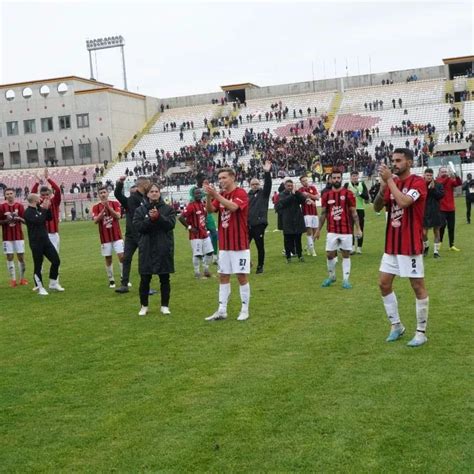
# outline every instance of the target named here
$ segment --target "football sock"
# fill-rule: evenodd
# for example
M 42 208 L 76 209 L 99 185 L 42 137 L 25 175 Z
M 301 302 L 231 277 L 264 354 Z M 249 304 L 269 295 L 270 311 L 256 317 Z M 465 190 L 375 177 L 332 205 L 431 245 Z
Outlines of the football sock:
M 382 297 L 386 313 L 390 323 L 393 325 L 400 324 L 400 319 L 398 311 L 398 302 L 396 296 L 394 292 Z
M 329 277 L 333 279 L 336 277 L 335 269 L 336 265 L 336 261 L 333 257 L 333 259 L 327 259 L 327 266 Z
M 435 253 L 439 253 L 440 243 L 434 243 L 434 251 Z
M 343 279 L 345 280 L 349 280 L 351 268 L 351 262 L 350 258 L 344 258 L 342 259 Z
M 10 277 L 11 280 L 16 280 L 16 275 L 15 266 L 13 261 L 8 261 L 7 259 L 7 267 Z
M 26 267 L 26 265 L 24 261 L 22 262 L 18 261 L 18 267 L 21 281 L 23 279 L 24 279 Z
M 312 250 L 314 247 L 314 243 L 313 239 L 311 235 L 307 235 L 307 246 L 309 250 Z
M 428 316 L 429 302 L 429 298 L 427 297 L 424 299 L 416 299 L 416 311 L 417 327 L 416 331 L 418 332 L 425 333 L 427 324 Z
M 109 281 L 114 281 L 113 266 L 113 264 L 112 264 L 109 266 L 106 265 L 106 270 Z
M 193 264 L 195 274 L 200 272 L 200 258 L 196 256 L 193 256 Z
M 123 263 L 121 262 L 119 262 L 120 273 L 120 277 L 122 280 L 123 270 Z
M 429 248 L 429 240 L 428 239 L 426 240 L 423 241 L 424 248 Z
M 219 287 L 219 306 L 218 311 L 221 313 L 226 313 L 227 311 L 227 305 L 228 301 L 231 291 L 231 287 L 230 283 L 226 284 L 220 284 Z
M 242 312 L 248 313 L 250 296 L 250 287 L 249 283 L 247 283 L 243 285 L 240 285 L 239 290 L 240 288 L 240 296 L 242 305 L 241 309 L 241 313 Z
M 209 270 L 209 266 L 212 262 L 212 254 L 210 255 L 205 255 L 203 258 L 203 260 L 204 270 L 207 271 Z

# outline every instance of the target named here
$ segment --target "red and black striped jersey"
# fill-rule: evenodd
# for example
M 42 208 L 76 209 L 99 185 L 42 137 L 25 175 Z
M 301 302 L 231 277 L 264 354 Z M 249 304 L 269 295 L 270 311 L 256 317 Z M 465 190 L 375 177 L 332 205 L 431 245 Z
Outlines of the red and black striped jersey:
M 408 207 L 402 208 L 398 205 L 388 187 L 385 190 L 384 198 L 388 213 L 386 231 L 385 253 L 392 255 L 420 255 L 423 251 L 423 222 L 427 193 L 427 189 L 425 181 L 421 176 L 411 175 L 403 180 L 395 179 L 396 186 L 404 194 L 408 195 L 413 199 L 413 203 Z
M 10 205 L 8 202 L 5 202 L 0 205 L 0 220 L 8 219 L 9 222 L 2 224 L 2 233 L 3 241 L 9 241 L 24 240 L 24 237 L 20 221 L 14 221 L 15 217 L 19 217 L 23 218 L 24 214 L 24 206 L 21 204 L 16 202 Z
M 213 207 L 217 209 L 219 214 L 218 230 L 219 246 L 220 250 L 234 251 L 245 250 L 249 249 L 248 232 L 248 194 L 241 188 L 237 187 L 233 191 L 226 193 L 220 193 L 224 198 L 237 204 L 239 207 L 236 211 L 232 212 L 224 207 L 218 200 L 212 200 Z
M 100 240 L 102 244 L 116 241 L 122 239 L 121 228 L 120 230 L 119 219 L 117 219 L 106 209 L 102 221 L 97 222 L 99 230 Z M 95 217 L 99 215 L 105 207 L 102 203 L 99 202 L 92 207 L 92 215 Z M 108 206 L 120 215 L 121 211 L 121 205 L 116 201 L 108 201 Z
M 200 239 L 204 239 L 208 236 L 208 232 L 206 226 L 207 210 L 206 212 L 205 204 L 201 201 L 197 201 L 193 202 L 190 202 L 183 211 L 182 215 L 186 220 L 187 224 L 198 231 L 196 232 L 189 231 L 189 240 Z
M 315 215 L 319 214 L 317 212 L 316 201 L 309 198 L 307 198 L 305 203 L 302 206 L 303 215 Z M 318 196 L 318 192 L 315 186 L 307 186 L 305 187 L 301 187 L 298 191 L 302 192 L 303 193 L 308 193 L 315 196 Z
M 321 207 L 326 209 L 327 227 L 328 233 L 345 234 L 353 234 L 353 228 L 352 213 L 350 209 L 356 207 L 355 198 L 354 194 L 350 191 L 344 188 L 339 188 L 339 192 L 333 188 L 322 195 Z

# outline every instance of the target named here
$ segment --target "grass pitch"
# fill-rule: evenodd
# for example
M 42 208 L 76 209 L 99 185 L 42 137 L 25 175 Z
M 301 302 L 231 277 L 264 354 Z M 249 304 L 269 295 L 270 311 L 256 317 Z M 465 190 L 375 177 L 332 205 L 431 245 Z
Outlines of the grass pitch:
M 418 349 L 405 347 L 416 326 L 414 296 L 407 281 L 396 279 L 395 286 L 407 335 L 395 344 L 383 342 L 389 330 L 377 286 L 378 267 L 383 250 L 384 218 L 367 209 L 366 238 L 363 255 L 352 257 L 352 290 L 342 290 L 339 264 L 337 286 L 324 289 L 319 286 L 327 275 L 322 240 L 317 245 L 318 257 L 287 265 L 281 255 L 282 237 L 275 229 L 274 214 L 266 236 L 267 256 L 264 275 L 251 274 L 251 318 L 243 323 L 236 321 L 240 305 L 237 282 L 233 279 L 228 321 L 207 324 L 203 319 L 216 310 L 218 280 L 198 281 L 193 278 L 191 252 L 184 227 L 178 225 L 175 232 L 177 273 L 172 276 L 171 317 L 159 314 L 159 295 L 150 297 L 150 315 L 139 318 L 138 279 L 134 258 L 131 293 L 120 296 L 108 288 L 96 227 L 91 221 L 61 224 L 61 282 L 67 292 L 42 298 L 31 291 L 32 287 L 9 289 L 6 267 L 0 273 L 0 468 L 1 472 L 116 471 L 122 472 L 183 471 L 228 471 L 473 472 L 472 381 L 473 226 L 464 224 L 464 200 L 458 199 L 456 243 L 463 251 L 459 253 L 448 252 L 446 242 L 440 259 L 426 258 L 426 279 L 430 296 L 429 343 Z M 27 249 L 27 274 L 31 281 L 32 261 Z

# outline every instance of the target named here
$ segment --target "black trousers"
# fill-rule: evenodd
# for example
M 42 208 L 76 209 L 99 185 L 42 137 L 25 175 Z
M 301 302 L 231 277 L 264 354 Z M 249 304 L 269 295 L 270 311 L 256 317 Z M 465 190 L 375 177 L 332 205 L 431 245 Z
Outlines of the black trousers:
M 287 258 L 291 258 L 291 253 L 295 251 L 298 257 L 302 257 L 302 246 L 301 239 L 302 233 L 298 233 L 296 234 L 284 234 L 284 239 L 285 253 Z
M 148 306 L 150 286 L 150 283 L 152 278 L 152 274 L 142 274 L 141 277 L 139 289 L 140 298 L 140 302 L 142 306 Z M 160 282 L 161 306 L 169 306 L 170 296 L 170 274 L 161 274 L 157 276 L 159 276 Z
M 34 265 L 34 274 L 42 283 L 42 268 L 44 257 L 45 257 L 50 261 L 51 265 L 49 275 L 50 280 L 58 280 L 58 275 L 60 263 L 60 259 L 58 254 L 55 248 L 48 238 L 47 242 L 35 243 L 30 246 L 32 253 Z M 35 283 L 36 281 L 35 277 L 34 279 Z
M 466 218 L 468 223 L 470 223 L 471 219 L 471 209 L 472 203 L 471 201 L 466 199 Z
M 357 240 L 358 246 L 362 248 L 363 244 L 364 236 L 365 216 L 365 210 L 363 209 L 356 209 L 357 212 L 359 220 L 359 225 L 361 230 L 363 234 L 363 236 Z M 356 240 L 354 236 L 353 237 L 353 245 L 356 245 Z
M 131 269 L 131 265 L 134 253 L 135 253 L 138 247 L 138 242 L 133 236 L 126 235 L 124 245 L 124 255 L 122 273 L 121 286 L 127 286 L 129 282 L 129 277 Z
M 455 211 L 441 211 L 445 218 L 445 223 L 440 229 L 440 242 L 443 242 L 443 239 L 446 226 L 448 227 L 449 247 L 451 247 L 454 245 L 455 227 Z
M 253 239 L 254 240 L 257 248 L 258 256 L 258 267 L 263 267 L 265 258 L 265 253 L 264 242 L 265 230 L 268 224 L 262 224 L 254 226 L 249 226 L 249 245 Z

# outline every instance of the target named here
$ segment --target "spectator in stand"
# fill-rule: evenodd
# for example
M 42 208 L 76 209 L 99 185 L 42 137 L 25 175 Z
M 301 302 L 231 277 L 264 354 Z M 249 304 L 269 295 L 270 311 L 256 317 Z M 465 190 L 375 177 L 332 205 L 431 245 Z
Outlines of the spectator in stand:
M 449 246 L 449 250 L 459 252 L 460 250 L 454 245 L 455 235 L 455 212 L 454 189 L 456 187 L 462 185 L 462 181 L 450 167 L 448 172 L 448 168 L 443 166 L 439 169 L 439 173 L 436 182 L 442 184 L 444 189 L 444 195 L 440 202 L 440 209 L 444 217 L 445 221 L 440 230 L 440 243 L 442 243 L 446 226 L 446 224 L 448 228 Z

